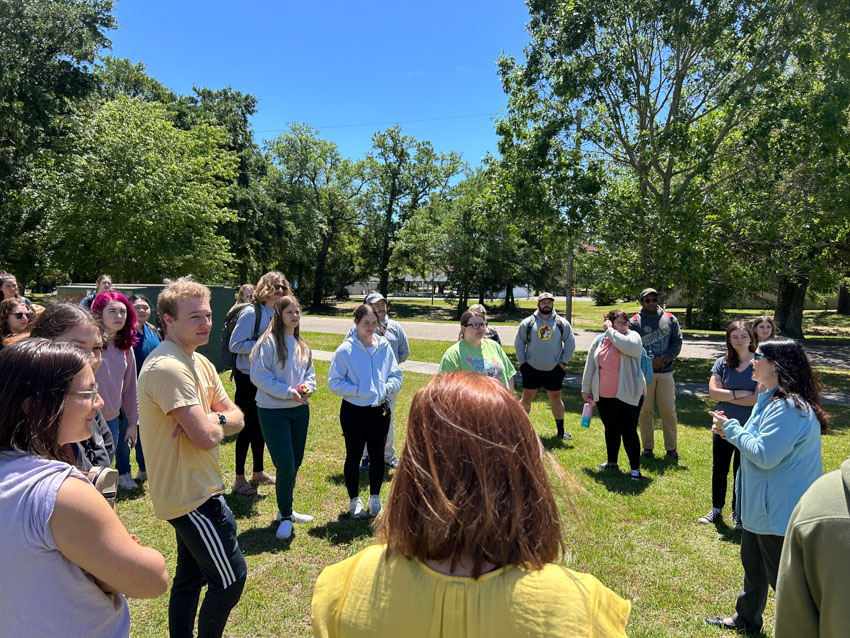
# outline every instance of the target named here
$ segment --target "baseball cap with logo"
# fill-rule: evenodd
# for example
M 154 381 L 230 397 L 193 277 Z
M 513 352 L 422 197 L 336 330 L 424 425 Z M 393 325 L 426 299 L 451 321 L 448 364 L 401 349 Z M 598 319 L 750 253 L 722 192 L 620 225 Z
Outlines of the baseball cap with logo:
M 555 296 L 551 293 L 547 292 L 542 292 L 538 297 L 538 305 L 542 300 L 547 299 L 555 300 Z
M 377 292 L 373 292 L 366 296 L 364 303 L 370 305 L 379 301 L 385 301 L 385 297 L 381 293 Z

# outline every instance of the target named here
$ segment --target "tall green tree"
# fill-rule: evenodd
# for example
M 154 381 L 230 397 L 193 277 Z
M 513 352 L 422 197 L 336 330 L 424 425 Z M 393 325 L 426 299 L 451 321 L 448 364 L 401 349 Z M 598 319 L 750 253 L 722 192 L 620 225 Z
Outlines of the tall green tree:
M 4 239 L 0 244 L 0 263 L 15 271 L 22 283 L 36 276 L 37 251 L 20 239 L 40 225 L 41 219 L 27 214 L 21 209 L 18 194 L 29 181 L 27 166 L 34 153 L 50 147 L 67 132 L 69 117 L 76 103 L 93 92 L 98 86 L 90 68 L 99 49 L 110 45 L 105 33 L 115 27 L 111 0 L 1 0 L 0 5 L 0 234 Z
M 389 281 L 393 267 L 393 257 L 398 233 L 413 213 L 427 202 L 429 197 L 447 188 L 451 179 L 462 171 L 463 165 L 459 155 L 452 153 L 442 154 L 436 152 L 430 142 L 418 141 L 414 138 L 403 134 L 400 127 L 395 126 L 373 135 L 371 152 L 367 156 L 368 169 L 370 178 L 369 193 L 373 203 L 372 209 L 367 212 L 363 236 L 365 253 L 370 270 L 379 277 L 379 291 L 384 295 L 388 295 Z
M 26 238 L 50 255 L 53 264 L 79 278 L 91 278 L 104 270 L 125 281 L 154 281 L 190 273 L 208 282 L 222 282 L 230 276 L 233 259 L 228 240 L 216 233 L 217 226 L 235 217 L 226 207 L 236 172 L 237 157 L 223 148 L 227 137 L 221 128 L 201 124 L 185 131 L 175 128 L 163 106 L 120 95 L 93 113 L 78 116 L 73 124 L 76 132 L 62 152 L 44 151 L 33 165 L 33 185 L 25 193 L 27 206 L 43 211 L 46 224 Z

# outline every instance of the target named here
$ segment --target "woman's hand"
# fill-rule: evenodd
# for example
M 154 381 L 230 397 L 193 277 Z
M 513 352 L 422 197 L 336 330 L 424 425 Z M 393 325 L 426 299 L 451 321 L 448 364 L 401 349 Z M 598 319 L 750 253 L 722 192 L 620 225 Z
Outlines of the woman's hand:
M 127 430 L 125 435 L 124 440 L 128 445 L 132 449 L 138 439 L 138 424 L 129 426 Z
M 605 319 L 605 320 L 603 323 L 603 327 L 606 331 L 609 327 L 610 329 L 613 325 L 611 321 L 607 319 Z
M 712 433 L 716 434 L 724 438 L 726 435 L 723 426 L 728 420 L 723 411 L 709 411 L 709 414 L 713 417 Z
M 593 398 L 591 394 L 586 392 L 582 392 L 581 395 L 584 401 L 589 403 L 594 404 Z

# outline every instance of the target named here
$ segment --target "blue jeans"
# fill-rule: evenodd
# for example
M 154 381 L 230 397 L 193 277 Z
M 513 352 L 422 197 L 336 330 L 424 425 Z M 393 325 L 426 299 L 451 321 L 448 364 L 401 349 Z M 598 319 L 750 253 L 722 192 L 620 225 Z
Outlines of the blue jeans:
M 130 449 L 128 445 L 125 441 L 126 434 L 129 427 L 129 421 L 123 417 L 123 413 L 114 419 L 107 421 L 108 426 L 113 436 L 114 456 L 116 460 L 116 468 L 119 474 L 127 474 L 131 472 L 130 459 Z M 136 450 L 136 459 L 140 471 L 146 470 L 143 452 L 140 441 L 137 441 L 135 448 Z

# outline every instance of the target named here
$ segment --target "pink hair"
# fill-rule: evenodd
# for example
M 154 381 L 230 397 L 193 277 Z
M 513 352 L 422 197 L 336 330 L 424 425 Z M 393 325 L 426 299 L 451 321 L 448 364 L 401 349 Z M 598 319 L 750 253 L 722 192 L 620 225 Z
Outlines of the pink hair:
M 138 341 L 137 330 L 137 321 L 136 314 L 132 306 L 128 300 L 123 294 L 112 291 L 107 291 L 97 295 L 93 301 L 91 307 L 91 312 L 97 316 L 102 322 L 103 318 L 103 311 L 110 301 L 117 301 L 123 304 L 127 311 L 127 319 L 123 328 L 119 330 L 114 339 L 115 347 L 125 351 L 132 347 Z

